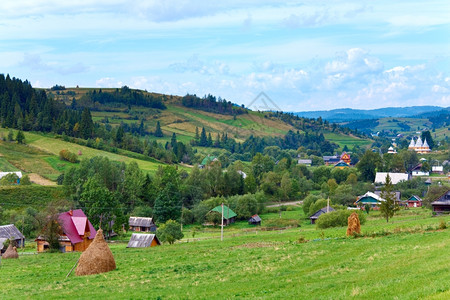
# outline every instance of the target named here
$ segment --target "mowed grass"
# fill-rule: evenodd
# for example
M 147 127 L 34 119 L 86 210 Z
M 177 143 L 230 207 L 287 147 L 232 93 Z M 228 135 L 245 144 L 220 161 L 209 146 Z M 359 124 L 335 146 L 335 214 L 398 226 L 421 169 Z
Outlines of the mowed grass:
M 368 139 L 361 139 L 361 138 L 344 135 L 333 133 L 326 133 L 325 132 L 324 137 L 331 142 L 338 144 L 341 149 L 345 147 L 346 145 L 350 150 L 354 146 L 367 147 L 371 145 L 373 141 L 372 141 Z
M 59 299 L 75 296 L 79 299 L 207 299 L 251 298 L 274 299 L 418 299 L 447 299 L 450 294 L 450 274 L 448 258 L 450 246 L 450 230 L 421 231 L 416 233 L 401 233 L 372 238 L 345 238 L 345 233 L 330 239 L 319 238 L 305 243 L 297 243 L 298 238 L 306 231 L 314 231 L 317 238 L 322 232 L 306 225 L 298 229 L 233 236 L 227 231 L 223 243 L 216 238 L 194 242 L 186 242 L 145 249 L 126 249 L 126 243 L 117 242 L 109 244 L 116 261 L 117 270 L 97 275 L 78 277 L 73 274 L 66 280 L 66 275 L 78 259 L 80 253 L 51 254 L 22 254 L 18 260 L 3 260 L 0 272 L 2 299 L 26 298 L 41 299 Z M 385 229 L 378 216 L 368 220 L 367 226 L 378 226 L 379 230 Z M 414 224 L 414 215 L 426 216 L 416 209 L 413 214 L 402 216 Z M 430 217 L 429 210 L 423 210 L 428 213 L 427 220 L 436 225 L 440 219 Z M 299 210 L 285 213 L 291 217 L 298 216 Z M 337 229 L 326 229 L 325 235 Z M 344 227 L 337 230 L 345 231 Z

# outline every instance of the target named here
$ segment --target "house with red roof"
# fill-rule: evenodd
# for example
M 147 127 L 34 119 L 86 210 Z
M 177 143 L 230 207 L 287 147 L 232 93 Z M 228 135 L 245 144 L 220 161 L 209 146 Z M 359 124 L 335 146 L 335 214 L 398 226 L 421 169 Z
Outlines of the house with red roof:
M 97 232 L 84 213 L 81 209 L 77 209 L 62 213 L 58 217 L 62 232 L 59 239 L 60 245 L 60 250 L 63 252 L 71 252 L 75 251 L 82 252 L 86 250 L 95 237 Z M 49 245 L 44 236 L 40 236 L 36 239 L 37 245 L 37 251 L 42 252 L 48 249 Z

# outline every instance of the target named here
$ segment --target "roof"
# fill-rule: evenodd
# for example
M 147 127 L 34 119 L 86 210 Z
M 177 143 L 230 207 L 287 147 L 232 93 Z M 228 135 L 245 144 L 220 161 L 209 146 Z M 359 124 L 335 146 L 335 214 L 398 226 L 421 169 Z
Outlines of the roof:
M 129 226 L 144 227 L 150 227 L 155 225 L 152 218 L 144 217 L 130 217 L 129 220 Z
M 356 203 L 360 202 L 364 202 L 365 201 L 360 201 L 366 199 L 371 198 L 376 201 L 368 201 L 371 202 L 376 202 L 381 203 L 379 202 L 384 201 L 386 200 L 382 198 L 376 194 L 372 192 L 368 191 L 367 193 L 363 195 L 358 197 Z
M 415 195 L 413 195 L 407 200 L 410 201 L 417 201 L 422 202 L 422 200 L 419 196 Z
M 217 157 L 208 155 L 209 156 L 207 156 L 202 160 L 201 165 L 206 165 L 213 161 L 216 161 L 217 159 Z
M 316 212 L 311 216 L 310 215 L 310 219 L 316 219 L 321 215 L 325 213 L 334 211 L 336 210 L 331 207 L 331 206 L 329 207 L 325 207 L 321 209 Z
M 340 159 L 340 157 L 339 157 L 335 155 L 336 156 L 323 156 L 323 160 L 326 162 L 330 162 L 334 161 L 338 162 Z
M 349 167 L 349 166 L 345 161 L 341 160 L 339 162 L 334 165 L 334 167 Z
M 14 239 L 23 239 L 25 238 L 21 232 L 16 228 L 14 224 L 8 224 L 10 225 L 6 225 L 0 226 L 0 238 L 10 239 L 10 238 L 14 237 Z
M 389 174 L 392 184 L 396 184 L 400 182 L 401 181 L 408 181 L 409 177 L 409 174 L 405 173 L 401 173 L 381 172 L 377 172 L 376 175 L 374 182 L 374 183 L 378 183 L 385 184 L 386 176 Z
M 401 192 L 399 191 L 394 191 L 392 192 L 396 194 L 395 195 L 396 201 L 400 201 L 401 199 Z M 381 195 L 382 191 L 375 191 L 374 193 L 380 197 L 381 199 Z
M 249 220 L 249 222 L 261 222 L 261 217 L 260 219 L 259 215 L 256 214 L 252 216 Z
M 0 179 L 9 174 L 15 174 L 19 177 L 17 178 L 22 178 L 22 172 L 18 171 L 14 172 L 0 172 Z
M 230 209 L 230 208 L 225 205 L 223 205 L 223 213 L 224 219 L 229 219 L 238 215 Z M 221 214 L 222 212 L 222 206 L 220 205 L 211 210 L 211 212 L 213 211 L 217 212 Z
M 59 214 L 59 221 L 64 233 L 70 240 L 72 244 L 75 244 L 84 241 L 81 237 L 86 231 L 90 232 L 89 239 L 94 239 L 96 235 L 96 230 L 90 222 L 87 217 L 81 209 L 70 211 Z
M 153 240 L 155 239 L 156 243 L 161 246 L 161 244 L 159 240 L 156 236 L 155 234 L 143 234 L 133 233 L 127 246 L 127 248 L 141 248 L 150 247 Z
M 450 207 L 450 190 L 449 190 L 445 193 L 435 201 L 430 204 L 432 205 L 449 205 Z
M 312 164 L 312 159 L 299 159 L 298 162 L 298 164 Z

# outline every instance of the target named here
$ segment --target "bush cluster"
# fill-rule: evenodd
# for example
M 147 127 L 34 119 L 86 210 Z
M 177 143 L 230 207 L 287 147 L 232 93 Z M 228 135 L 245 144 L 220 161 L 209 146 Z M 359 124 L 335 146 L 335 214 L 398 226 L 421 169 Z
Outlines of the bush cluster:
M 69 150 L 64 149 L 60 151 L 59 154 L 60 159 L 66 161 L 73 163 L 77 163 L 79 161 L 77 156 L 76 154 L 69 151 Z
M 348 222 L 348 217 L 354 212 L 356 211 L 352 210 L 337 210 L 339 211 L 335 211 L 328 213 L 327 213 L 320 215 L 316 223 L 318 228 L 325 229 L 325 228 L 334 227 L 340 227 L 347 226 Z M 365 223 L 366 221 L 366 216 L 363 211 L 357 211 L 360 222 L 361 225 Z

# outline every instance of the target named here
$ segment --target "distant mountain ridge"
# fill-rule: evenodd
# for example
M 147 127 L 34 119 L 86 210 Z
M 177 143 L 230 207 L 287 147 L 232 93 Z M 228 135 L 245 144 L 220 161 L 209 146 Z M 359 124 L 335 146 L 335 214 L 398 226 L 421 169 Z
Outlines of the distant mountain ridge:
M 320 111 L 298 112 L 294 112 L 294 115 L 309 118 L 318 118 L 320 117 L 331 122 L 342 122 L 355 120 L 372 119 L 376 119 L 388 117 L 413 117 L 419 115 L 449 109 L 437 106 L 412 106 L 410 107 L 390 107 L 368 110 L 346 108 Z

